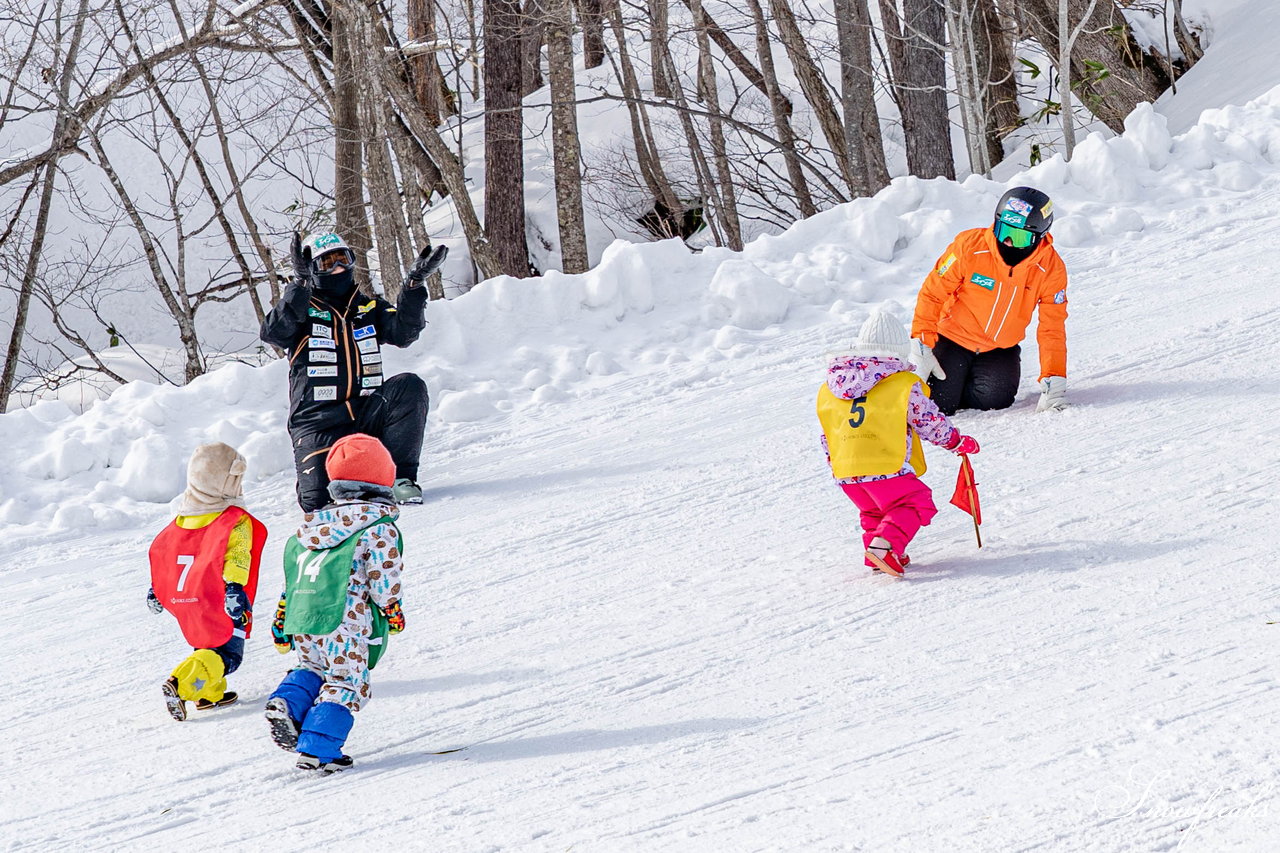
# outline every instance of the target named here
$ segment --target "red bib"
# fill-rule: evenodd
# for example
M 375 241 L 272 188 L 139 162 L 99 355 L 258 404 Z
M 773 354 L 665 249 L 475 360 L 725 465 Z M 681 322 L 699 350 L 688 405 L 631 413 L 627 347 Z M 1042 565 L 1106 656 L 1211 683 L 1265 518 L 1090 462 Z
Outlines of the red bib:
M 199 529 L 185 529 L 172 522 L 154 539 L 149 551 L 152 586 L 156 596 L 165 608 L 176 617 L 186 640 L 195 648 L 218 648 L 233 636 L 234 625 L 224 610 L 225 588 L 223 572 L 230 533 L 240 518 L 247 516 L 252 523 L 252 540 L 249 576 L 244 588 L 251 604 L 255 598 L 260 560 L 267 536 L 266 527 L 243 508 L 231 507 L 222 512 L 211 524 Z

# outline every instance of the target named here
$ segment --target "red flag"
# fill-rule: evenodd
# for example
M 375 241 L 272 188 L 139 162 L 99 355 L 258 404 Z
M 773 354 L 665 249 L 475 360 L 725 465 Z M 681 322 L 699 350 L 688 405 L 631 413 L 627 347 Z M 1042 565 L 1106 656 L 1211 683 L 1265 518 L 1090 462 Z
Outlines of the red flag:
M 981 509 L 972 468 L 968 455 L 963 453 L 961 457 L 962 461 L 958 474 L 955 490 L 950 503 L 973 516 L 975 524 L 981 524 Z

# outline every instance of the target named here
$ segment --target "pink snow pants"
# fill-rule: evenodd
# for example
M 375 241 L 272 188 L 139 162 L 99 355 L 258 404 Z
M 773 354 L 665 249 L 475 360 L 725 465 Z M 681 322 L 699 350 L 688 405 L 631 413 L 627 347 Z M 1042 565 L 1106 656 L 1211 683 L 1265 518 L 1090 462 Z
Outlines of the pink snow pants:
M 890 543 L 895 553 L 901 555 L 920 528 L 929 524 L 937 512 L 930 489 L 913 474 L 909 473 L 888 479 L 840 485 L 842 489 L 860 510 L 864 549 L 878 535 Z

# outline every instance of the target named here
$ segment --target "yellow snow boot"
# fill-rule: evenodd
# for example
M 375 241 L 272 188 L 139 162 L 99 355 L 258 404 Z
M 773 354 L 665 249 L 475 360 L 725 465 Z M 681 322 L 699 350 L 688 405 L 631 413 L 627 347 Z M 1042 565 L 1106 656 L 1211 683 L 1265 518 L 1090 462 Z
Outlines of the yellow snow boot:
M 213 650 L 201 649 L 195 651 L 174 670 L 172 676 L 178 681 L 177 691 L 181 699 L 189 701 L 204 700 L 215 703 L 221 700 L 226 691 L 225 666 L 222 660 Z

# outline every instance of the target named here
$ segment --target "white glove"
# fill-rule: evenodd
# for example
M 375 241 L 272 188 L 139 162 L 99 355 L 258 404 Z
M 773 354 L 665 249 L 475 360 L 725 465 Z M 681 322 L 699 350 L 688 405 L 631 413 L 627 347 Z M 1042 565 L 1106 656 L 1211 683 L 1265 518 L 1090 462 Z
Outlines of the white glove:
M 911 344 L 910 359 L 915 365 L 914 371 L 923 381 L 927 383 L 931 375 L 936 376 L 940 379 L 945 379 L 946 375 L 933 354 L 931 347 L 926 346 L 918 339 L 912 339 Z
M 1050 411 L 1060 411 L 1066 408 L 1067 404 L 1066 397 L 1066 378 L 1059 376 L 1047 376 L 1039 384 L 1042 390 L 1042 395 L 1037 407 L 1037 412 Z

